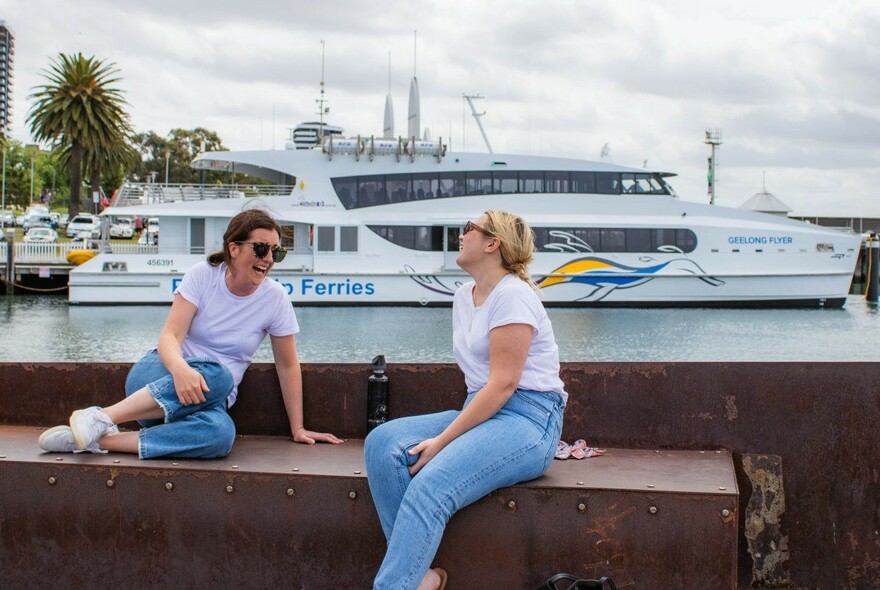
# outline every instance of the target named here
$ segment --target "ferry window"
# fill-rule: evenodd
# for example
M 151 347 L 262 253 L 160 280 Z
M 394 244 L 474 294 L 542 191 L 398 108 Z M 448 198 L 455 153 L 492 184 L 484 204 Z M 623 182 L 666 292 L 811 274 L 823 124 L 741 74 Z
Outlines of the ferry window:
M 357 182 L 357 177 L 346 177 L 342 178 L 334 178 L 330 180 L 336 193 L 343 205 L 347 209 L 351 209 L 356 207 Z
M 693 231 L 686 229 L 676 230 L 676 245 L 685 253 L 691 252 L 696 248 L 697 242 L 697 238 Z
M 519 179 L 520 183 L 519 191 L 523 193 L 531 193 L 544 192 L 544 177 L 543 172 L 519 172 Z
M 369 229 L 384 239 L 404 248 L 421 251 L 443 251 L 443 228 L 438 226 L 384 226 L 368 225 Z M 453 251 L 458 251 L 457 233 L 455 233 L 455 246 Z
M 596 189 L 595 174 L 592 172 L 571 172 L 571 193 L 595 193 Z
M 415 232 L 414 249 L 421 251 L 442 251 L 443 247 L 443 228 L 436 226 L 417 226 L 414 228 Z
M 634 228 L 626 230 L 626 246 L 628 252 L 651 252 L 651 230 L 647 229 L 637 229 Z
M 386 190 L 391 203 L 398 203 L 407 201 L 412 199 L 412 185 L 411 176 L 407 174 L 397 174 L 386 176 Z
M 470 172 L 466 174 L 466 191 L 468 195 L 476 195 L 491 194 L 492 190 L 492 180 L 490 172 Z
M 637 175 L 630 173 L 623 173 L 621 176 L 621 184 L 623 193 L 633 193 L 637 192 L 636 185 L 635 176 Z
M 601 230 L 595 229 L 588 229 L 584 230 L 576 230 L 575 235 L 584 242 L 585 242 L 591 251 L 599 251 L 601 248 Z
M 294 239 L 294 226 L 290 225 L 280 225 L 280 245 L 287 249 L 293 249 L 295 244 Z
M 603 194 L 620 194 L 620 173 L 598 172 L 596 175 L 596 193 Z
M 493 193 L 498 194 L 505 194 L 516 193 L 518 188 L 517 172 L 495 172 L 493 175 Z
M 532 229 L 534 234 L 534 246 L 536 250 L 556 250 L 553 248 L 547 248 L 547 245 L 550 241 L 548 228 L 533 227 Z
M 317 229 L 317 250 L 320 252 L 335 252 L 335 227 L 329 226 L 319 226 Z
M 423 173 L 412 175 L 413 179 L 412 184 L 412 189 L 415 199 L 419 200 L 435 198 L 440 196 L 438 177 L 438 174 Z
M 344 226 L 340 228 L 340 252 L 358 252 L 358 230 L 357 226 Z
M 358 180 L 358 206 L 362 207 L 386 204 L 388 202 L 385 190 L 385 182 L 384 177 L 378 176 L 360 177 Z
M 457 252 L 459 249 L 460 241 L 460 237 L 462 228 L 454 227 L 448 227 L 447 230 L 447 235 L 446 252 Z
M 568 172 L 552 171 L 547 171 L 544 175 L 546 191 L 552 193 L 568 193 L 570 184 L 570 175 Z
M 606 252 L 622 252 L 626 251 L 626 233 L 624 230 L 616 229 L 601 229 L 601 251 Z
M 448 172 L 444 172 L 440 178 L 440 192 L 442 197 L 451 197 L 464 196 L 465 192 L 465 173 Z
M 676 246 L 676 230 L 672 229 L 656 229 L 652 231 L 652 251 L 655 251 L 662 246 Z
M 190 218 L 190 254 L 205 254 L 205 228 L 206 222 L 204 218 Z
M 652 174 L 636 174 L 636 192 L 652 194 L 664 194 L 665 192 L 661 184 L 657 182 Z

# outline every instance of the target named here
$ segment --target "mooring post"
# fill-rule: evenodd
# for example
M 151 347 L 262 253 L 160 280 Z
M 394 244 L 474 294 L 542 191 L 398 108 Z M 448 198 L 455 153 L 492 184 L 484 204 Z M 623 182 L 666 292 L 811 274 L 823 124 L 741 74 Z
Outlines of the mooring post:
M 15 275 L 14 265 L 15 235 L 14 229 L 6 231 L 7 241 L 6 274 L 5 272 L 6 292 L 8 294 L 12 294 L 15 287 L 13 287 Z
M 868 239 L 868 275 L 867 279 L 868 283 L 866 295 L 866 301 L 873 303 L 878 303 L 878 295 L 880 295 L 880 289 L 878 289 L 878 277 L 880 277 L 880 247 L 880 238 L 875 232 L 870 232 Z

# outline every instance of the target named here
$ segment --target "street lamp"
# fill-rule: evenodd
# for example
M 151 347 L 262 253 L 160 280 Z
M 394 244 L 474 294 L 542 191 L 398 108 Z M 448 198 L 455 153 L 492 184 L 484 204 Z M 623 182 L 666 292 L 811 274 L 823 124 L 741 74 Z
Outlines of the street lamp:
M 166 148 L 165 153 L 166 164 L 165 175 L 165 186 L 167 187 L 169 183 L 170 160 L 170 150 Z
M 5 210 L 6 190 L 6 149 L 4 146 L 2 153 L 2 210 Z

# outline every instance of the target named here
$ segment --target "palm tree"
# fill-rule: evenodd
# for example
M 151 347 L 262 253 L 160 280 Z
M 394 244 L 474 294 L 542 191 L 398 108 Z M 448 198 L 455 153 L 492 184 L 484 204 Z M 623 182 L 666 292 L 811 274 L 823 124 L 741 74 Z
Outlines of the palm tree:
M 84 148 L 82 152 L 82 168 L 90 174 L 90 185 L 93 191 L 99 190 L 101 177 L 116 173 L 121 169 L 133 169 L 140 159 L 140 155 L 130 142 L 130 138 L 120 135 L 110 144 L 100 149 Z M 72 145 L 66 144 L 59 147 L 55 152 L 61 165 L 69 165 L 72 158 Z
M 50 142 L 57 152 L 69 151 L 70 201 L 69 211 L 71 218 L 79 212 L 82 167 L 84 152 L 98 152 L 110 149 L 122 139 L 130 134 L 129 116 L 124 108 L 127 104 L 120 89 L 113 85 L 119 81 L 115 64 L 77 53 L 71 55 L 59 54 L 58 59 L 52 61 L 50 69 L 43 71 L 48 84 L 36 87 L 30 98 L 35 100 L 27 119 L 33 136 L 38 142 Z

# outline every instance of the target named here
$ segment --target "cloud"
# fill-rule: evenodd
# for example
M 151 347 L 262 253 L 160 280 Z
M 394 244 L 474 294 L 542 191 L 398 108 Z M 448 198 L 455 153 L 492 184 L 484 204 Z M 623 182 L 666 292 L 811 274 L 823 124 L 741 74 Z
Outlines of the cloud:
M 674 184 L 685 199 L 704 200 L 707 147 L 702 138 L 706 127 L 723 128 L 724 143 L 718 152 L 720 202 L 737 205 L 759 190 L 763 169 L 779 184 L 778 196 L 800 211 L 800 205 L 868 208 L 880 153 L 880 110 L 875 101 L 880 89 L 880 8 L 873 0 L 828 3 L 822 0 L 746 0 L 725 4 L 689 0 L 641 1 L 546 0 L 541 2 L 346 0 L 325 3 L 271 0 L 192 2 L 157 0 L 149 2 L 0 0 L 0 11 L 16 33 L 13 137 L 29 142 L 25 120 L 30 92 L 53 55 L 78 51 L 117 63 L 136 129 L 166 134 L 171 128 L 204 126 L 218 132 L 230 149 L 281 148 L 288 127 L 315 117 L 321 77 L 321 40 L 325 40 L 324 80 L 330 121 L 355 134 L 380 133 L 390 71 L 398 133 L 405 129 L 408 82 L 416 70 L 422 94 L 422 124 L 457 148 L 484 150 L 481 137 L 461 98 L 463 93 L 486 95 L 477 105 L 495 151 L 596 159 L 607 141 L 618 163 L 679 172 Z

